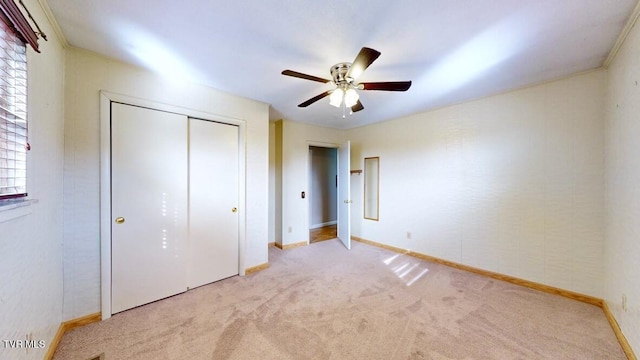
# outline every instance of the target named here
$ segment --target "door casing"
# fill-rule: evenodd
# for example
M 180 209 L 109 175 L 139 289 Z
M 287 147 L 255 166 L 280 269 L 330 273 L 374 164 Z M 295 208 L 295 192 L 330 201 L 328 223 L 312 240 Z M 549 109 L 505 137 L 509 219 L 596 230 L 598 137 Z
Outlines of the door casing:
M 329 143 L 314 141 L 307 141 L 307 150 L 311 147 L 335 148 L 339 152 L 341 146 L 347 145 L 345 144 Z M 343 231 L 343 234 L 348 234 L 349 239 L 342 239 L 343 242 L 348 249 L 350 249 L 350 214 L 347 218 L 347 231 Z M 337 198 L 338 216 L 338 228 L 340 229 L 340 211 L 341 203 L 345 200 L 340 198 L 340 190 L 338 190 Z M 311 187 L 309 178 L 312 172 L 311 165 L 311 161 L 307 155 L 307 186 Z M 310 201 L 307 201 L 306 211 L 307 211 L 306 218 L 307 220 L 306 229 L 309 229 L 310 225 L 310 220 L 311 206 Z M 345 174 L 341 174 L 340 168 L 338 170 L 338 177 L 344 176 L 348 181 L 350 178 L 350 172 L 348 168 Z M 310 243 L 309 231 L 307 231 L 307 244 Z M 347 195 L 349 201 L 350 201 L 350 188 Z M 345 204 L 350 207 L 350 203 Z M 343 230 L 345 226 L 343 223 Z M 348 142 L 350 146 L 350 142 Z M 339 156 L 338 152 L 337 156 Z

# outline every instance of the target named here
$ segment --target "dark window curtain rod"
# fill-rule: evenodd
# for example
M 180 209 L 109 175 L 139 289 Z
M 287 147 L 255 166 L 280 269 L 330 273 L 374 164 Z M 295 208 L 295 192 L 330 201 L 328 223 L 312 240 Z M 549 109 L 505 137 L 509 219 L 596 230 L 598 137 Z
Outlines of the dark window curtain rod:
M 41 30 L 22 1 L 23 0 L 19 0 L 20 3 L 26 11 L 29 17 L 33 22 L 38 30 L 38 32 L 34 31 L 28 21 L 13 0 L 0 0 L 0 10 L 2 10 L 2 14 L 5 21 L 16 29 L 17 33 L 24 42 L 29 44 L 36 52 L 40 52 L 38 45 L 38 35 L 42 37 L 46 41 L 47 39 L 45 34 Z
M 37 30 L 36 34 L 43 38 L 46 41 L 48 41 L 46 34 L 42 31 L 35 19 L 33 17 L 28 9 L 22 0 L 19 0 L 20 5 L 24 8 L 27 13 L 28 16 L 36 27 L 38 29 Z

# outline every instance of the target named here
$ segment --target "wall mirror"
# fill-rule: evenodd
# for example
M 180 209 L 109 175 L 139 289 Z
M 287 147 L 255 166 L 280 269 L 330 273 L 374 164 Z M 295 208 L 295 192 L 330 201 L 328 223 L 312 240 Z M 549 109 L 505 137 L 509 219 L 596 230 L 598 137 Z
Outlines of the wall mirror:
M 379 157 L 369 157 L 364 159 L 364 219 L 379 221 Z

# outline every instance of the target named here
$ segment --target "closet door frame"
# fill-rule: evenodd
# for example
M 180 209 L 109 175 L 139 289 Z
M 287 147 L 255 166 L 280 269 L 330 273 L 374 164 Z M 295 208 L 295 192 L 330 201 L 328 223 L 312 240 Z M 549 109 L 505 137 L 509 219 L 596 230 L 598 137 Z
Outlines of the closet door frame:
M 179 114 L 190 117 L 238 126 L 238 242 L 239 246 L 238 275 L 245 276 L 246 237 L 246 140 L 246 124 L 244 120 L 163 103 L 105 91 L 100 91 L 100 220 L 101 280 L 101 315 L 103 320 L 111 318 L 111 219 L 111 109 L 111 103 L 115 102 Z

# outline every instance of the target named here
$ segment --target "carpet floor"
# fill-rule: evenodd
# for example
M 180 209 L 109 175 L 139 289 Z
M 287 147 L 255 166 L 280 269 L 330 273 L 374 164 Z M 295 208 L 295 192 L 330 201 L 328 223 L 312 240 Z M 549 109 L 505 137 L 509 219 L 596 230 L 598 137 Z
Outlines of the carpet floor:
M 627 359 L 601 309 L 594 306 L 459 270 L 355 242 L 350 252 L 337 240 L 330 240 L 284 251 L 274 247 L 269 248 L 270 268 L 246 277 L 233 277 L 194 289 L 182 294 L 117 314 L 107 320 L 72 330 L 65 334 L 53 359 L 90 359 L 103 353 L 105 360 L 122 359 L 389 359 Z

